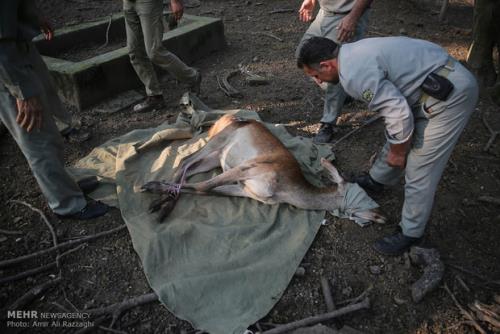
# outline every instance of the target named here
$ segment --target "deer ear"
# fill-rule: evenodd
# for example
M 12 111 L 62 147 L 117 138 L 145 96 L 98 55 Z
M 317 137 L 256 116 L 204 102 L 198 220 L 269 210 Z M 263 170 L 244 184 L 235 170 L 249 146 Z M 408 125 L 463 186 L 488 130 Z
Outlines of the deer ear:
M 340 175 L 338 171 L 327 159 L 323 158 L 322 157 L 320 161 L 323 168 L 325 168 L 328 172 L 329 176 L 331 180 L 339 185 L 340 185 L 346 182 L 345 181 Z

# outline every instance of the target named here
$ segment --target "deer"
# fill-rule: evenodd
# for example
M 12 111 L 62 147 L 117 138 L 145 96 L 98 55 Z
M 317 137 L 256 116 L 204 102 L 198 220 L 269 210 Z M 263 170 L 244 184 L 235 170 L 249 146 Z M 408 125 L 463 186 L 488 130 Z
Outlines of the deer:
M 271 205 L 282 203 L 286 203 L 305 210 L 333 210 L 341 207 L 349 183 L 342 178 L 337 170 L 327 159 L 321 158 L 321 164 L 334 184 L 326 187 L 317 187 L 306 180 L 296 159 L 280 140 L 276 137 L 259 121 L 240 118 L 234 115 L 226 114 L 214 123 L 208 132 L 208 141 L 201 149 L 182 160 L 174 173 L 172 182 L 160 181 L 149 181 L 139 189 L 143 192 L 161 194 L 160 198 L 151 203 L 150 212 L 160 211 L 159 222 L 163 221 L 173 209 L 181 193 L 246 197 Z M 386 219 L 376 208 L 354 213 L 357 217 L 377 223 L 384 223 Z M 190 176 L 212 170 L 218 167 L 222 167 L 222 173 L 204 181 L 193 183 L 185 182 Z M 363 190 L 363 196 L 369 196 Z

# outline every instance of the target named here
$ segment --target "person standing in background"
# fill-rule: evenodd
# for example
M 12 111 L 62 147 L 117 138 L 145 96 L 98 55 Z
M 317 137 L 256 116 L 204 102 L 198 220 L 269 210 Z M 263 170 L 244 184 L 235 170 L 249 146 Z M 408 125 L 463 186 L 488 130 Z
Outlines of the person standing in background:
M 368 20 L 368 10 L 373 0 L 309 0 L 304 0 L 299 11 L 299 19 L 304 22 L 310 22 L 313 18 L 313 12 L 318 1 L 320 8 L 318 14 L 303 36 L 296 50 L 296 57 L 304 42 L 313 37 L 324 37 L 330 39 L 336 43 L 341 44 L 347 42 L 353 42 L 363 38 L 365 34 Z M 321 125 L 319 130 L 314 139 L 315 143 L 321 144 L 330 142 L 334 134 L 336 121 L 338 116 L 341 112 L 347 97 L 341 85 L 329 83 L 325 83 L 319 86 L 325 89 L 325 95 L 323 115 L 320 121 Z
M 109 210 L 106 205 L 99 202 L 86 200 L 83 191 L 91 190 L 88 183 L 81 183 L 87 189 L 81 189 L 66 171 L 63 156 L 63 141 L 54 120 L 56 110 L 61 106 L 48 70 L 40 55 L 31 40 L 42 31 L 47 39 L 52 39 L 53 31 L 47 21 L 40 17 L 34 1 L 28 0 L 1 0 L 0 5 L 0 119 L 18 145 L 25 157 L 52 211 L 62 217 L 83 220 L 91 219 L 105 214 Z M 94 182 L 90 187 L 95 188 Z
M 164 108 L 164 102 L 161 87 L 157 75 L 154 70 L 153 64 L 171 73 L 180 82 L 188 84 L 191 92 L 199 95 L 201 80 L 201 73 L 195 69 L 186 65 L 183 61 L 164 47 L 162 43 L 162 38 L 164 29 L 162 17 L 163 13 L 163 0 L 123 0 L 123 7 L 126 27 L 127 43 L 131 63 L 146 89 L 147 96 L 146 100 L 134 106 L 133 111 L 141 112 Z M 181 0 L 171 0 L 170 5 L 173 17 L 178 21 L 182 18 L 184 8 Z

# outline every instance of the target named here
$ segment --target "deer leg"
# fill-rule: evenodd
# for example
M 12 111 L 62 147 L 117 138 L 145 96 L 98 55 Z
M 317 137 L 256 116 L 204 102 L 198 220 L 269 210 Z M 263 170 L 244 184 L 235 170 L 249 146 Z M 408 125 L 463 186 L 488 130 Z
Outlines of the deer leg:
M 174 183 L 180 183 L 182 184 L 185 179 L 188 170 L 192 168 L 201 164 L 203 160 L 207 158 L 209 159 L 213 158 L 214 153 L 218 157 L 220 152 L 226 144 L 228 137 L 220 135 L 218 136 L 216 135 L 202 148 L 198 151 L 188 156 L 182 160 L 177 170 L 174 175 L 173 180 Z
M 253 175 L 254 167 L 256 167 L 255 162 L 251 161 L 230 169 L 208 180 L 195 183 L 187 183 L 182 186 L 183 188 L 190 189 L 200 192 L 208 192 L 217 187 L 225 185 L 229 185 L 248 178 Z
M 201 157 L 188 163 L 182 170 L 180 181 L 182 181 L 187 178 L 193 175 L 204 172 L 212 170 L 220 165 L 219 156 L 219 151 L 214 151 L 206 155 Z M 141 192 L 148 192 L 162 194 L 169 194 L 173 196 L 177 196 L 179 192 L 183 182 L 178 183 L 174 183 L 163 181 L 151 181 L 144 184 L 141 188 Z M 165 200 L 170 200 L 173 198 L 166 197 Z

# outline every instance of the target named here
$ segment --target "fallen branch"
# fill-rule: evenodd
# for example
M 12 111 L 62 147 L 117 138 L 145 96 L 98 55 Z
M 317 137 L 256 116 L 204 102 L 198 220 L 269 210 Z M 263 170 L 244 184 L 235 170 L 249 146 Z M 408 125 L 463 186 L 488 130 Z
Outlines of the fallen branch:
M 346 305 L 351 305 L 360 301 L 368 297 L 369 294 L 373 288 L 373 285 L 370 285 L 369 287 L 358 296 L 353 298 L 338 302 L 337 305 L 343 305 L 348 304 Z
M 109 327 L 112 328 L 114 324 L 123 312 L 127 310 L 138 306 L 156 301 L 158 301 L 158 297 L 154 292 L 129 299 L 120 303 L 116 303 L 105 307 L 93 309 L 86 310 L 84 311 L 93 315 L 112 315 L 112 321 Z
M 67 242 L 61 243 L 56 246 L 49 248 L 30 254 L 7 260 L 0 261 L 0 268 L 6 267 L 26 261 L 45 254 L 64 248 L 71 246 L 76 245 L 99 238 L 122 230 L 126 229 L 126 225 L 122 225 L 107 231 L 101 232 L 96 234 L 83 237 L 79 239 L 71 240 Z
M 477 273 L 473 271 L 451 263 L 448 263 L 447 265 L 452 268 L 457 270 L 475 277 L 485 282 L 487 283 L 485 284 L 490 284 L 499 285 L 500 287 L 500 281 L 491 280 L 490 278 L 484 276 Z
M 52 225 L 44 213 L 39 209 L 34 207 L 30 204 L 23 201 L 17 200 L 9 200 L 8 202 L 19 204 L 23 205 L 29 208 L 33 211 L 39 214 L 44 222 L 47 226 L 52 236 L 53 242 L 53 246 L 57 248 L 57 238 L 56 234 Z
M 252 35 L 261 35 L 269 37 L 279 41 L 279 42 L 283 42 L 283 39 L 273 34 L 268 32 L 259 31 L 257 32 L 251 32 Z
M 482 334 L 486 334 L 486 331 L 479 325 L 475 319 L 472 314 L 465 309 L 463 307 L 458 301 L 455 296 L 450 290 L 446 284 L 444 284 L 444 288 L 450 296 L 454 302 L 457 307 L 460 311 L 464 317 L 471 321 L 472 326 L 480 333 Z
M 340 138 L 334 143 L 333 142 L 332 146 L 338 145 L 337 144 L 349 137 L 363 128 L 373 123 L 383 117 L 379 114 L 376 114 L 367 120 L 358 127 L 350 131 L 346 134 Z
M 289 8 L 284 8 L 282 9 L 276 9 L 268 12 L 270 15 L 280 13 L 290 13 L 295 12 L 295 9 Z
M 496 138 L 500 133 L 500 131 L 497 131 L 493 130 L 486 120 L 484 114 L 483 114 L 481 118 L 483 123 L 490 133 L 490 137 L 487 143 L 483 149 L 484 152 L 488 151 L 490 147 Z
M 475 301 L 473 305 L 469 307 L 475 312 L 475 313 L 479 320 L 490 323 L 491 325 L 497 329 L 500 329 L 500 315 L 496 313 L 487 305 L 481 303 L 477 301 Z
M 329 283 L 327 279 L 323 276 L 320 279 L 320 280 L 322 291 L 327 309 L 328 312 L 331 312 L 335 310 L 335 305 L 333 300 L 331 291 Z
M 22 235 L 25 234 L 21 231 L 12 231 L 8 230 L 0 229 L 0 234 L 11 235 Z
M 43 266 L 28 270 L 18 274 L 10 276 L 0 279 L 0 284 L 3 284 L 22 279 L 31 276 L 59 267 L 59 260 L 63 257 L 72 253 L 78 250 L 84 246 L 83 244 L 79 246 L 71 249 L 57 256 L 56 261 Z
M 21 309 L 32 302 L 33 300 L 37 298 L 46 290 L 59 283 L 63 279 L 60 277 L 56 277 L 58 278 L 53 279 L 31 289 L 26 293 L 18 299 L 11 304 L 8 309 L 11 310 L 17 310 Z
M 355 304 L 349 305 L 340 309 L 330 312 L 315 316 L 310 317 L 283 325 L 277 327 L 264 332 L 261 334 L 274 334 L 285 333 L 301 327 L 310 326 L 336 318 L 346 314 L 354 312 L 362 309 L 366 309 L 370 307 L 370 302 L 368 298 L 365 298 L 362 302 Z
M 443 20 L 448 7 L 449 1 L 450 0 L 442 0 L 442 3 L 438 19 L 440 23 L 441 22 L 443 21 Z
M 229 79 L 240 72 L 239 70 L 234 70 L 236 71 L 232 71 L 221 77 L 217 75 L 217 82 L 219 87 L 227 96 L 235 98 L 242 98 L 243 94 L 238 90 L 229 84 Z
M 494 204 L 500 205 L 500 198 L 493 197 L 489 196 L 482 196 L 478 198 L 478 200 L 484 202 Z
M 52 262 L 52 263 L 32 269 L 23 272 L 15 275 L 10 276 L 0 279 L 0 284 L 3 284 L 23 279 L 24 278 L 36 275 L 37 274 L 48 271 L 54 268 L 58 268 L 56 262 Z

